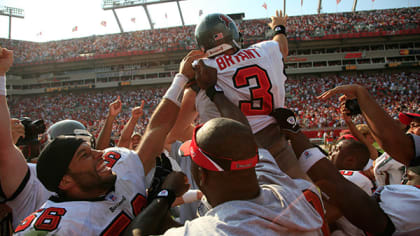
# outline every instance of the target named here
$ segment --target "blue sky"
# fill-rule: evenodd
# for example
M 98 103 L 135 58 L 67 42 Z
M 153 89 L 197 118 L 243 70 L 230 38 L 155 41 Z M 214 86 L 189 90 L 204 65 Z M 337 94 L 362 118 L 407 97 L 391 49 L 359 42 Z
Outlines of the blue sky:
M 12 18 L 12 39 L 35 41 L 39 42 L 97 35 L 119 33 L 119 28 L 113 15 L 112 11 L 103 11 L 102 6 L 102 0 L 1 0 L 0 5 L 22 8 L 25 10 L 25 19 Z M 283 9 L 283 0 L 186 0 L 180 2 L 184 20 L 187 25 L 196 24 L 200 18 L 198 13 L 200 9 L 205 14 L 219 12 L 228 14 L 233 13 L 245 13 L 245 19 L 267 18 L 273 15 L 276 9 Z M 149 11 L 152 19 L 155 23 L 155 28 L 161 28 L 181 25 L 181 20 L 178 12 L 176 3 L 165 3 L 149 6 Z M 150 28 L 146 15 L 142 7 L 132 7 L 134 8 L 120 9 L 116 10 L 124 31 L 132 31 Z M 373 0 L 358 0 L 358 10 L 382 9 L 420 6 L 420 0 Z M 318 0 L 303 0 L 303 7 L 300 0 L 287 0 L 286 13 L 290 15 L 316 14 L 318 4 Z M 337 5 L 335 0 L 322 0 L 322 13 L 352 11 L 353 0 L 343 0 Z M 0 38 L 8 38 L 9 19 L 5 16 L 0 16 Z M 267 11 L 262 7 L 263 3 L 267 3 Z M 106 21 L 106 27 L 101 25 L 101 21 Z M 78 30 L 72 33 L 72 29 L 77 26 Z M 135 23 L 130 19 L 135 18 Z

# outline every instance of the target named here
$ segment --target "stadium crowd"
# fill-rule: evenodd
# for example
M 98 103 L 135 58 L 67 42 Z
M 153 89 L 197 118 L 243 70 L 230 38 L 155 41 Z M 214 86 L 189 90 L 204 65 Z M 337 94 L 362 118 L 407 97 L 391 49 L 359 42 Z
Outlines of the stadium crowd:
M 92 36 L 84 38 L 40 43 L 14 40 L 0 39 L 0 44 L 15 51 L 15 61 L 17 64 L 48 61 L 56 62 L 85 55 L 98 55 L 122 52 L 155 50 L 157 52 L 163 49 L 172 48 L 192 49 L 197 48 L 196 43 L 193 37 L 195 25 L 182 27 L 164 28 L 152 30 L 147 30 L 99 36 Z M 420 26 L 420 8 L 402 8 L 398 9 L 363 11 L 352 13 L 342 13 L 298 16 L 293 16 L 289 17 L 287 30 L 288 38 L 292 40 L 309 40 L 315 37 L 321 37 L 327 35 L 337 35 L 345 33 L 373 32 L 388 31 L 395 31 L 407 29 L 418 29 Z M 247 40 L 259 40 L 271 38 L 268 25 L 267 27 L 268 20 L 264 19 L 254 19 L 241 22 L 239 27 L 243 34 L 246 43 Z
M 337 85 L 358 83 L 363 84 L 372 92 L 377 100 L 392 117 L 396 118 L 401 111 L 414 111 L 419 109 L 418 101 L 420 100 L 420 73 L 407 73 L 403 72 L 397 73 L 376 72 L 371 74 L 363 73 L 343 75 L 313 76 L 289 77 L 286 83 L 286 92 L 288 96 L 286 100 L 286 106 L 297 112 L 298 119 L 302 127 L 306 129 L 341 128 L 345 125 L 337 112 L 338 104 L 326 105 L 315 98 L 321 93 Z M 43 95 L 29 96 L 16 96 L 8 98 L 12 117 L 18 118 L 27 116 L 33 119 L 43 119 L 48 126 L 60 120 L 67 119 L 73 119 L 81 121 L 97 136 L 105 118 L 105 114 L 100 112 L 107 109 L 110 103 L 120 96 L 123 104 L 123 110 L 114 124 L 113 138 L 118 139 L 120 132 L 129 119 L 131 108 L 135 107 L 140 100 L 145 99 L 145 116 L 138 125 L 136 131 L 143 133 L 154 108 L 159 102 L 167 88 L 136 88 L 125 91 L 116 89 L 101 91 L 91 90 L 87 93 L 83 92 L 56 93 Z M 360 116 L 355 121 L 361 123 Z M 45 106 L 38 106 L 34 104 L 45 104 Z
M 86 90 L 31 96 L 7 96 L 6 75 L 13 63 L 13 51 L 0 47 L 0 235 L 95 235 L 281 235 L 347 236 L 378 235 L 418 235 L 420 231 L 420 153 L 419 72 L 412 70 L 357 71 L 337 74 L 301 75 L 286 77 L 283 58 L 289 54 L 285 29 L 287 17 L 277 10 L 268 25 L 275 33 L 271 40 L 256 43 L 248 48 L 239 48 L 236 42 L 239 34 L 233 20 L 222 14 L 208 14 L 196 28 L 203 34 L 195 37 L 202 50 L 191 50 L 179 63 L 179 70 L 168 87 L 139 88 L 127 87 L 99 90 Z M 329 150 L 312 143 L 300 127 L 307 128 L 348 128 Z M 14 119 L 24 116 L 45 120 L 49 130 Z M 29 147 L 43 149 L 35 158 L 27 159 L 23 150 Z M 223 38 L 209 42 L 206 31 L 218 29 Z M 237 63 L 222 67 L 216 64 L 224 57 L 236 58 Z M 222 44 L 229 44 L 212 56 L 208 55 Z M 41 147 L 38 140 L 41 133 L 48 139 Z M 199 125 L 194 124 L 197 114 L 201 116 Z M 109 139 L 119 139 L 117 147 Z M 356 99 L 358 108 L 349 106 Z M 28 140 L 22 142 L 22 136 L 29 136 Z M 96 141 L 91 135 L 99 132 Z

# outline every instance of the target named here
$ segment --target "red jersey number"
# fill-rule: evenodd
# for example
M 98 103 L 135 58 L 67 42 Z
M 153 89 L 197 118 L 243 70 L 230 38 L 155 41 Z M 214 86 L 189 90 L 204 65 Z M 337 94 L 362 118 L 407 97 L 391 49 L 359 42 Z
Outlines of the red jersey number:
M 330 234 L 329 228 L 328 225 L 324 212 L 324 209 L 321 200 L 317 194 L 312 191 L 308 189 L 307 189 L 303 191 L 303 193 L 306 199 L 314 208 L 322 218 L 323 220 L 323 224 L 321 229 L 323 233 L 324 236 L 329 236 Z
M 36 211 L 27 217 L 21 222 L 19 226 L 17 226 L 15 232 L 19 232 L 24 230 L 30 226 L 33 220 L 37 219 L 36 220 L 34 224 L 34 229 L 39 230 L 51 231 L 55 230 L 59 224 L 61 220 L 61 217 L 64 216 L 67 211 L 63 208 L 58 208 L 52 207 L 50 208 L 44 209 L 40 209 Z M 36 219 L 36 212 L 37 213 L 38 213 L 41 212 L 43 213 Z
M 273 96 L 270 91 L 272 86 L 267 73 L 265 70 L 257 65 L 250 66 L 244 67 L 238 69 L 234 75 L 233 80 L 235 88 L 249 87 L 251 99 L 249 100 L 243 100 L 239 101 L 239 106 L 241 110 L 246 116 L 257 115 L 267 115 L 271 113 L 273 109 Z M 255 78 L 256 86 L 250 87 L 250 80 Z
M 107 152 L 104 156 L 104 159 L 107 163 L 107 167 L 108 167 L 112 168 L 121 157 L 121 154 L 118 153 L 113 151 L 109 151 L 111 152 Z

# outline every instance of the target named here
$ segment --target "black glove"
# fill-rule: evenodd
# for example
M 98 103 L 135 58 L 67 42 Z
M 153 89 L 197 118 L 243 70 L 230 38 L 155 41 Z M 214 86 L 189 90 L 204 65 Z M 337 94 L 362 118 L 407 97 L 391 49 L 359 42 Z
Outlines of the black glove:
M 156 157 L 156 166 L 154 175 L 152 183 L 148 190 L 147 202 L 148 204 L 154 200 L 152 199 L 155 199 L 157 195 L 160 191 L 163 183 L 165 179 L 172 171 L 172 166 L 170 161 L 163 152 L 160 157 Z
M 298 123 L 297 122 L 294 112 L 289 109 L 285 108 L 277 108 L 270 113 L 270 116 L 272 116 L 276 119 L 279 126 L 282 131 L 291 132 L 296 134 L 300 131 L 300 127 Z

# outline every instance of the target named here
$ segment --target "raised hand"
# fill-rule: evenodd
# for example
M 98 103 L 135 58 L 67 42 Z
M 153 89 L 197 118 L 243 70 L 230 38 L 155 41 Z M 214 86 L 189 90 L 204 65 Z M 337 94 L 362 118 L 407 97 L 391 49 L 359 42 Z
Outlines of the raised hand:
M 194 69 L 196 73 L 196 78 L 197 84 L 200 88 L 205 89 L 215 85 L 217 81 L 217 71 L 215 68 L 205 65 L 205 64 L 202 60 L 198 60 L 194 68 Z
M 177 172 L 173 171 L 166 177 L 162 185 L 162 189 L 168 189 L 174 191 L 174 192 L 177 198 L 183 195 L 189 188 L 188 179 L 186 175 L 182 172 Z
M 120 96 L 118 96 L 116 100 L 109 105 L 109 115 L 115 117 L 121 112 L 122 108 L 122 103 L 120 99 Z
M 192 65 L 193 61 L 203 57 L 205 57 L 206 54 L 203 52 L 199 50 L 192 50 L 184 57 L 180 64 L 179 73 L 183 74 L 184 75 L 190 79 L 194 79 L 195 75 L 194 69 L 193 69 Z
M 133 108 L 132 111 L 132 117 L 136 120 L 138 120 L 143 114 L 144 103 L 145 103 L 143 99 L 141 105 Z
M 276 14 L 275 16 L 271 16 L 271 22 L 269 23 L 268 24 L 271 29 L 274 29 L 275 26 L 281 25 L 286 26 L 288 16 L 285 13 L 284 17 L 283 14 L 281 10 L 276 10 Z
M 4 76 L 5 74 L 13 64 L 13 51 L 3 48 L 0 47 L 0 76 Z

